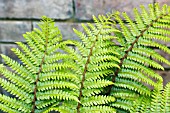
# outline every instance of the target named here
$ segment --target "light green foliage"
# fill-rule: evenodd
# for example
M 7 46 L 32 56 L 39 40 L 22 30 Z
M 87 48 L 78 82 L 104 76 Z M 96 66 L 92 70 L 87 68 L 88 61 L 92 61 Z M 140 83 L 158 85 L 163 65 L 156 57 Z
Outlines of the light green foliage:
M 163 90 L 162 87 L 158 87 L 160 88 L 158 89 L 153 90 L 152 94 L 150 99 L 146 98 L 142 98 L 135 101 L 134 100 L 134 105 L 131 109 L 131 112 L 134 113 L 142 112 L 143 113 L 157 113 L 155 112 L 164 113 L 169 113 L 170 111 L 170 104 L 169 106 L 170 100 L 170 83 L 168 83 L 164 88 Z M 163 84 L 159 84 L 160 86 Z
M 13 113 L 47 113 L 51 111 L 57 111 L 61 113 L 130 113 L 152 113 L 157 112 L 162 113 L 166 113 L 170 112 L 170 82 L 163 88 L 163 78 L 153 70 L 165 70 L 158 62 L 161 62 L 170 65 L 169 61 L 155 51 L 155 48 L 160 50 L 170 55 L 170 50 L 164 43 L 170 42 L 169 34 L 170 35 L 169 27 L 170 29 L 170 8 L 166 5 L 160 8 L 159 4 L 150 4 L 148 10 L 142 5 L 140 14 L 136 7 L 134 10 L 134 17 L 135 21 L 130 18 L 125 12 L 121 14 L 118 12 L 107 14 L 106 16 L 100 15 L 97 17 L 93 16 L 94 24 L 90 23 L 82 24 L 83 31 L 73 29 L 75 33 L 80 39 L 82 41 L 68 40 L 63 42 L 61 33 L 55 25 L 54 21 L 44 16 L 39 26 L 40 30 L 36 28 L 31 32 L 24 34 L 27 44 L 20 42 L 16 42 L 21 49 L 11 49 L 17 55 L 21 62 L 21 64 L 4 55 L 1 55 L 7 66 L 0 64 L 0 72 L 5 77 L 0 79 L 0 85 L 7 91 L 13 95 L 12 97 L 0 94 L 0 109 L 6 112 Z M 116 22 L 120 25 L 120 30 L 116 27 Z M 152 91 L 149 87 L 153 87 Z M 74 46 L 74 48 L 69 46 L 69 45 Z
M 13 113 L 11 112 L 17 113 L 42 112 L 51 106 L 56 105 L 57 101 L 68 100 L 72 100 L 79 101 L 77 97 L 74 93 L 74 89 L 75 90 L 79 88 L 74 83 L 78 78 L 69 71 L 73 66 L 66 62 L 57 62 L 61 60 L 68 58 L 68 55 L 58 52 L 59 49 L 67 44 L 67 42 L 62 42 L 62 36 L 58 28 L 53 25 L 55 24 L 50 18 L 43 17 L 42 22 L 39 24 L 40 30 L 36 28 L 31 32 L 29 32 L 23 35 L 26 40 L 28 45 L 24 44 L 25 43 L 17 42 L 17 43 L 21 50 L 13 48 L 12 50 L 18 57 L 21 60 L 22 64 L 19 63 L 4 55 L 1 55 L 7 65 L 9 69 L 2 65 L 1 64 L 0 71 L 6 79 L 0 77 L 0 83 L 2 87 L 15 97 L 9 97 L 4 95 L 0 95 L 1 109 L 6 112 Z
M 154 103 L 148 100 L 157 101 L 156 99 L 160 101 L 158 98 L 160 93 L 155 92 L 163 88 L 161 84 L 162 84 L 163 80 L 161 76 L 154 72 L 154 69 L 158 69 L 165 70 L 157 61 L 170 65 L 170 62 L 153 49 L 157 48 L 161 50 L 170 55 L 170 50 L 167 46 L 160 42 L 166 43 L 170 42 L 169 33 L 169 26 L 170 26 L 168 18 L 170 17 L 169 7 L 166 5 L 164 5 L 161 10 L 159 4 L 153 4 L 155 5 L 149 4 L 149 11 L 143 6 L 141 6 L 141 13 L 136 9 L 134 9 L 135 19 L 135 23 L 126 13 L 122 13 L 123 18 L 127 23 L 125 24 L 121 18 L 119 12 L 114 13 L 115 19 L 119 24 L 121 29 L 122 35 L 118 41 L 123 48 L 124 52 L 121 58 L 121 64 L 119 64 L 120 68 L 114 73 L 115 83 L 113 86 L 110 94 L 117 97 L 117 101 L 111 105 L 115 107 L 136 113 L 136 112 L 141 110 L 142 113 L 142 109 L 146 110 L 150 104 L 154 107 L 158 106 L 160 107 L 161 102 Z M 142 103 L 134 105 L 135 106 L 139 106 L 134 110 L 138 111 L 131 111 L 130 106 L 133 104 L 127 105 L 133 101 L 138 100 Z M 157 112 L 155 111 L 163 112 L 161 109 L 153 108 L 151 112 Z M 152 92 L 148 86 L 152 86 L 155 90 Z M 152 95 L 156 96 L 152 100 Z M 154 92 L 156 93 L 152 94 Z
M 77 92 L 80 103 L 75 103 L 63 102 L 63 106 L 60 106 L 56 109 L 61 112 L 65 112 L 65 110 L 69 108 L 68 113 L 73 113 L 75 112 L 80 113 L 84 113 L 88 112 L 93 113 L 101 112 L 114 113 L 116 110 L 113 108 L 108 107 L 108 103 L 114 102 L 115 98 L 111 96 L 105 96 L 101 95 L 102 92 L 105 87 L 113 84 L 114 83 L 110 81 L 105 79 L 105 77 L 106 77 L 113 73 L 113 69 L 115 68 L 119 68 L 118 63 L 120 62 L 119 57 L 119 49 L 115 50 L 117 51 L 111 51 L 115 49 L 116 49 L 115 44 L 110 41 L 111 39 L 115 39 L 117 37 L 109 35 L 114 32 L 120 32 L 114 28 L 111 25 L 115 23 L 109 22 L 110 18 L 101 15 L 99 18 L 93 17 L 95 22 L 95 25 L 89 23 L 86 25 L 82 24 L 85 33 L 79 31 L 75 29 L 74 30 L 74 31 L 77 35 L 82 41 L 83 42 L 72 41 L 72 44 L 76 46 L 76 50 L 69 48 L 63 48 L 64 51 L 70 55 L 70 61 L 73 67 L 77 67 L 73 70 L 73 72 L 79 79 L 78 83 L 77 84 L 79 88 Z

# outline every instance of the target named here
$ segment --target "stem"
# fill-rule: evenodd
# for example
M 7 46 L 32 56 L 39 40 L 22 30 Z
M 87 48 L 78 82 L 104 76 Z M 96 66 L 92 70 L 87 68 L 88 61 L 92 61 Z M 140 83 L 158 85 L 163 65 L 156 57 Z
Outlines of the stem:
M 47 54 L 48 38 L 48 34 L 49 32 L 47 29 L 47 32 L 45 33 L 46 37 L 45 35 L 46 39 L 46 42 L 44 46 L 45 48 L 44 54 L 40 64 L 38 74 L 37 72 L 37 77 L 35 82 L 34 95 L 33 102 L 32 100 L 33 105 L 31 113 L 35 113 L 36 106 L 37 94 L 36 96 L 37 90 L 37 86 L 39 79 L 39 75 L 42 71 L 42 66 L 44 62 L 45 57 Z M 47 26 L 47 28 L 48 28 L 48 27 Z
M 82 94 L 82 90 L 84 86 L 85 76 L 85 75 L 87 71 L 88 65 L 90 62 L 90 58 L 92 55 L 93 49 L 95 46 L 96 42 L 98 38 L 98 34 L 99 34 L 98 32 L 96 39 L 93 44 L 91 48 L 90 47 L 90 52 L 88 56 L 88 58 L 86 62 L 84 70 L 82 76 L 81 86 L 79 91 L 79 95 L 78 99 L 81 100 Z M 80 109 L 81 105 L 82 104 L 78 103 L 77 108 L 77 113 L 80 113 Z
M 141 31 L 141 35 L 140 33 L 138 36 L 137 35 L 135 40 L 131 45 L 125 52 L 126 54 L 122 57 L 120 62 L 119 65 L 120 68 L 116 68 L 118 69 L 114 72 L 114 76 L 112 76 L 112 82 L 115 82 L 115 78 L 117 77 L 120 70 L 122 66 L 124 61 L 127 57 L 130 51 L 132 51 L 132 50 L 134 46 L 138 41 L 141 36 L 143 36 L 143 35 L 145 32 L 146 31 L 152 26 L 153 26 L 153 23 L 158 21 L 158 19 L 164 18 L 162 17 L 167 15 L 169 14 L 165 14 L 161 16 L 160 16 L 156 19 L 154 20 L 148 25 L 147 26 L 144 30 Z M 112 85 L 110 85 L 109 90 L 105 93 L 108 95 L 110 95 L 112 87 L 114 86 Z

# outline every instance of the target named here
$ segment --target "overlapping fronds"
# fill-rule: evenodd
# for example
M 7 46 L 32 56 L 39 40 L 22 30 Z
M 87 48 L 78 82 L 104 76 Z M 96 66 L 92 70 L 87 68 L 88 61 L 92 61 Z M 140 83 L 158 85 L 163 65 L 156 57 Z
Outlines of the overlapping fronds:
M 114 103 L 111 105 L 123 109 L 130 110 L 129 107 L 125 108 L 121 104 L 125 102 L 125 105 L 129 101 L 131 101 L 133 95 L 135 100 L 139 97 L 144 96 L 143 98 L 150 98 L 151 92 L 148 86 L 152 87 L 157 89 L 159 83 L 164 82 L 161 76 L 154 72 L 154 68 L 155 69 L 165 70 L 158 62 L 162 62 L 170 66 L 170 62 L 154 50 L 156 48 L 170 55 L 170 49 L 164 44 L 170 42 L 170 37 L 169 39 L 170 33 L 169 29 L 170 27 L 170 23 L 168 19 L 170 19 L 170 8 L 165 4 L 161 9 L 158 3 L 149 5 L 149 10 L 146 10 L 142 4 L 140 13 L 135 7 L 134 12 L 134 16 L 135 22 L 124 12 L 120 16 L 119 12 L 114 13 L 115 20 L 119 23 L 121 30 L 122 34 L 119 33 L 119 39 L 117 40 L 124 51 L 122 54 L 119 65 L 119 68 L 114 73 L 112 80 L 112 82 L 115 82 L 114 85 L 110 86 L 110 91 L 109 89 L 108 94 L 115 96 L 123 102 Z M 121 16 L 123 16 L 124 17 L 122 20 Z M 124 19 L 126 22 L 128 23 L 124 23 Z M 117 104 L 120 103 L 120 105 Z M 121 90 L 116 90 L 119 89 Z
M 141 112 L 144 113 L 152 113 L 156 112 L 163 113 L 169 113 L 170 111 L 170 83 L 168 83 L 164 88 L 163 90 L 162 87 L 159 87 L 159 89 L 155 89 L 152 93 L 151 97 L 153 98 L 150 99 L 146 98 L 142 98 L 135 101 L 133 106 L 130 111 L 133 113 Z M 160 86 L 162 85 L 160 84 L 159 84 Z
M 13 95 L 13 97 L 9 97 L 5 95 L 0 94 L 0 109 L 6 112 L 13 113 L 28 113 L 41 112 L 45 111 L 48 107 L 52 106 L 60 101 L 66 100 L 70 100 L 79 101 L 77 97 L 74 93 L 74 91 L 80 89 L 75 83 L 78 78 L 73 74 L 69 70 L 74 67 L 68 63 L 58 62 L 67 58 L 68 57 L 66 54 L 58 52 L 59 49 L 64 47 L 68 42 L 62 42 L 62 36 L 58 28 L 54 25 L 55 23 L 50 19 L 46 17 L 43 17 L 42 22 L 39 24 L 40 30 L 36 28 L 31 32 L 29 32 L 23 35 L 28 45 L 17 41 L 18 46 L 22 49 L 11 49 L 18 57 L 22 63 L 21 64 L 4 55 L 1 55 L 9 69 L 2 65 L 0 67 L 0 73 L 2 73 L 5 78 L 0 78 L 0 85 L 7 91 Z
M 111 40 L 116 38 L 117 37 L 111 35 L 114 31 L 119 32 L 119 31 L 114 28 L 113 28 L 112 24 L 115 24 L 111 21 L 110 17 L 100 15 L 98 18 L 94 17 L 95 24 L 88 23 L 87 25 L 82 24 L 83 30 L 84 28 L 84 33 L 74 29 L 74 31 L 81 40 L 81 42 L 76 41 L 72 41 L 72 44 L 76 46 L 76 50 L 69 48 L 70 47 L 62 49 L 69 54 L 73 61 L 70 60 L 70 62 L 75 69 L 74 72 L 79 79 L 78 84 L 79 89 L 77 93 L 78 95 L 79 103 L 75 102 L 63 102 L 62 106 L 57 107 L 50 110 L 55 110 L 55 109 L 61 112 L 62 113 L 66 112 L 69 113 L 75 113 L 73 112 L 82 113 L 88 113 L 86 112 L 95 113 L 99 112 L 106 113 L 111 113 L 115 112 L 115 109 L 108 106 L 108 103 L 114 102 L 115 98 L 111 96 L 106 96 L 102 95 L 103 89 L 110 85 L 114 83 L 104 78 L 106 77 L 113 73 L 113 69 L 119 68 L 118 63 L 120 62 L 119 58 L 119 49 Z
M 156 112 L 165 113 L 170 112 L 170 83 L 168 83 L 164 89 L 162 84 L 163 80 L 161 76 L 155 73 L 154 69 L 165 70 L 158 62 L 161 62 L 170 65 L 169 61 L 158 53 L 155 49 L 158 49 L 170 55 L 170 49 L 164 44 L 170 42 L 170 20 L 170 7 L 164 5 L 161 9 L 158 3 L 154 4 L 150 4 L 147 11 L 144 6 L 141 6 L 141 12 L 134 8 L 134 21 L 124 12 L 121 16 L 119 12 L 117 12 L 106 16 L 100 15 L 97 18 L 93 15 L 94 23 L 82 24 L 83 32 L 75 29 L 73 29 L 76 35 L 80 38 L 81 42 L 72 40 L 62 41 L 62 36 L 52 19 L 44 17 L 41 23 L 39 24 L 40 30 L 36 28 L 31 32 L 25 34 L 24 37 L 26 40 L 27 44 L 20 42 L 16 42 L 20 49 L 11 49 L 17 55 L 21 62 L 21 64 L 4 55 L 1 55 L 7 65 L 0 65 L 0 72 L 5 77 L 0 79 L 0 85 L 13 96 L 11 97 L 1 94 L 0 95 L 0 107 L 4 112 L 15 113 L 47 113 L 52 111 L 56 111 L 62 113 L 127 113 L 131 112 L 134 113 L 138 112 L 147 113 Z M 121 31 L 117 30 L 115 21 L 119 24 Z M 73 45 L 74 47 L 66 46 L 68 45 Z M 149 88 L 152 87 L 153 91 Z

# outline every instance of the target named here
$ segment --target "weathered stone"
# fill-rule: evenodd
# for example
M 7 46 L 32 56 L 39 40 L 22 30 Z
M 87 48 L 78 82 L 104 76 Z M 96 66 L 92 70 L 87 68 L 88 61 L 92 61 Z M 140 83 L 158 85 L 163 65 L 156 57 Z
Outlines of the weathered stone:
M 158 74 L 162 76 L 163 80 L 163 84 L 166 85 L 169 81 L 170 83 L 170 71 L 156 71 Z
M 143 4 L 145 6 L 146 6 L 151 3 L 153 3 L 153 0 L 125 0 L 127 1 L 123 0 L 75 0 L 76 6 L 75 4 L 76 8 L 76 17 L 77 19 L 86 20 L 90 20 L 92 19 L 92 15 L 105 14 L 112 11 L 117 11 L 117 10 L 121 12 L 127 12 L 128 15 L 130 15 L 130 17 L 134 17 L 132 16 L 133 14 L 133 8 L 137 7 L 138 9 L 139 7 L 139 6 Z
M 158 2 L 161 6 L 165 4 L 170 5 L 170 1 L 168 0 L 156 0 L 154 1 Z
M 31 31 L 31 22 L 17 21 L 0 21 L 0 42 L 13 42 L 20 41 L 24 41 L 24 39 L 22 35 L 23 34 L 26 32 Z
M 52 18 L 61 19 L 65 19 L 69 18 L 73 16 L 73 5 L 72 0 L 0 0 L 0 18 L 41 18 L 42 15 L 45 15 Z
M 17 48 L 17 45 L 13 44 L 0 44 L 0 54 L 2 54 L 6 55 L 15 60 L 19 62 L 20 62 L 18 58 L 11 50 L 11 48 Z M 3 63 L 1 62 L 5 63 L 4 62 L 2 58 L 0 56 L 0 63 Z
M 76 30 L 82 31 L 82 28 L 80 23 L 67 23 L 61 22 L 63 23 L 59 22 L 61 23 L 57 22 L 56 25 L 59 29 L 60 30 L 63 37 L 63 40 L 71 39 L 76 40 L 80 40 L 76 35 L 73 30 L 73 28 L 78 29 Z M 36 22 L 35 21 L 33 25 L 35 29 L 35 26 L 37 29 L 38 26 Z

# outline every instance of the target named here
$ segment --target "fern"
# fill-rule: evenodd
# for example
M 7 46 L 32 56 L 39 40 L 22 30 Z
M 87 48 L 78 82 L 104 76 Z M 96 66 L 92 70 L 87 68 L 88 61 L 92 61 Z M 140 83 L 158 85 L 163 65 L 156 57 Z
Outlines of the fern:
M 112 52 L 112 49 L 116 49 L 115 48 L 114 44 L 109 40 L 116 38 L 115 36 L 110 36 L 110 33 L 113 33 L 113 31 L 119 31 L 112 27 L 114 26 L 109 26 L 114 23 L 109 21 L 111 17 L 99 16 L 99 18 L 93 17 L 95 22 L 95 25 L 89 23 L 86 25 L 82 24 L 85 33 L 83 33 L 75 29 L 73 30 L 82 41 L 82 42 L 73 41 L 70 44 L 74 45 L 78 48 L 76 50 L 69 48 L 63 48 L 64 51 L 70 55 L 70 62 L 75 69 L 72 70 L 72 71 L 79 80 L 77 83 L 77 85 L 79 88 L 76 93 L 77 95 L 78 93 L 78 100 L 81 102 L 65 102 L 61 103 L 64 105 L 58 107 L 54 107 L 49 110 L 56 110 L 61 112 L 64 113 L 64 112 L 71 113 L 77 112 L 78 113 L 85 113 L 89 112 L 92 113 L 101 112 L 112 113 L 117 111 L 115 109 L 108 106 L 108 103 L 114 102 L 115 98 L 111 96 L 107 96 L 100 94 L 103 92 L 103 88 L 106 88 L 104 87 L 114 84 L 110 81 L 105 79 L 109 74 L 113 73 L 113 68 L 119 68 L 118 63 L 120 63 L 118 50 Z
M 170 111 L 170 104 L 169 106 L 170 98 L 170 83 L 169 83 L 163 88 L 165 89 L 161 89 L 161 86 L 159 89 L 155 89 L 152 93 L 151 98 L 149 101 L 148 98 L 142 98 L 138 100 L 137 99 L 134 103 L 134 105 L 131 109 L 131 112 L 134 113 L 138 112 L 147 113 L 156 112 L 165 113 L 169 113 Z M 160 84 L 159 84 L 160 86 L 162 85 Z
M 168 29 L 169 25 L 168 19 L 169 15 L 169 9 L 166 4 L 160 10 L 159 4 L 156 3 L 155 5 L 149 4 L 149 11 L 146 10 L 144 6 L 141 6 L 141 15 L 137 9 L 134 9 L 135 18 L 135 22 L 129 18 L 126 13 L 122 13 L 122 15 L 126 21 L 127 25 L 123 22 L 118 11 L 114 14 L 116 20 L 119 24 L 121 28 L 122 35 L 118 41 L 122 47 L 124 51 L 119 64 L 120 68 L 119 68 L 114 72 L 114 76 L 112 78 L 112 82 L 115 82 L 114 85 L 111 85 L 107 94 L 115 96 L 120 101 L 114 102 L 116 103 L 110 104 L 114 107 L 120 108 L 125 110 L 130 111 L 130 107 L 124 107 L 134 99 L 138 98 L 140 100 L 146 99 L 146 101 L 150 99 L 152 94 L 151 90 L 145 84 L 152 86 L 156 90 L 160 87 L 160 83 L 164 82 L 160 75 L 156 74 L 152 69 L 158 69 L 165 70 L 161 65 L 156 62 L 160 61 L 169 65 L 170 65 L 170 62 L 163 57 L 159 53 L 155 52 L 153 48 L 157 48 L 169 54 L 170 49 L 164 45 L 160 43 L 161 41 L 168 42 L 170 41 L 169 36 L 168 38 L 169 33 Z
M 20 42 L 16 42 L 20 49 L 14 48 L 12 50 L 18 57 L 20 59 L 21 63 L 16 62 L 7 56 L 1 55 L 6 64 L 0 64 L 0 71 L 4 76 L 6 78 L 0 78 L 0 85 L 13 96 L 12 97 L 0 94 L 0 107 L 4 112 L 15 113 L 47 113 L 52 111 L 56 111 L 62 113 L 113 113 L 117 112 L 124 113 L 133 113 L 140 112 L 145 113 L 158 112 L 165 113 L 170 112 L 170 90 L 170 84 L 169 83 L 163 88 L 163 80 L 161 76 L 155 73 L 154 69 L 165 70 L 158 62 L 162 62 L 166 64 L 170 65 L 170 62 L 153 49 L 157 48 L 170 55 L 170 49 L 160 42 L 168 42 L 170 41 L 168 28 L 170 28 L 170 7 L 164 5 L 161 10 L 159 4 L 149 4 L 149 10 L 146 10 L 144 6 L 141 6 L 141 14 L 136 8 L 134 9 L 135 21 L 133 21 L 124 11 L 121 16 L 120 12 L 111 13 L 106 15 L 100 15 L 97 17 L 93 16 L 95 24 L 87 23 L 86 25 L 82 24 L 83 32 L 73 29 L 76 35 L 80 38 L 81 42 L 73 40 L 62 41 L 62 36 L 58 28 L 54 26 L 54 21 L 46 17 L 43 17 L 42 22 L 38 24 L 41 30 L 36 28 L 32 31 L 23 35 L 26 40 L 27 44 Z M 120 26 L 120 31 L 116 26 L 116 21 Z M 67 45 L 71 45 L 75 47 L 74 49 Z M 153 87 L 152 91 L 149 87 Z M 121 18 L 123 15 L 124 19 Z M 124 22 L 125 19 L 126 25 Z
M 12 113 L 12 112 L 16 113 L 41 112 L 45 111 L 49 107 L 55 105 L 59 102 L 65 100 L 72 100 L 79 101 L 75 94 L 74 95 L 74 90 L 79 88 L 74 84 L 78 78 L 70 72 L 65 70 L 73 68 L 70 64 L 61 62 L 56 63 L 57 61 L 62 60 L 68 57 L 66 54 L 62 54 L 56 51 L 60 48 L 65 46 L 68 42 L 62 42 L 62 36 L 58 28 L 54 26 L 54 22 L 50 18 L 43 17 L 42 21 L 39 25 L 41 31 L 37 29 L 29 33 L 23 35 L 27 42 L 28 46 L 24 43 L 18 42 L 17 43 L 21 50 L 12 48 L 12 50 L 18 57 L 21 60 L 22 64 L 19 63 L 4 55 L 1 55 L 5 62 L 10 67 L 12 71 L 10 71 L 1 64 L 0 71 L 6 79 L 0 78 L 0 83 L 2 87 L 15 97 L 10 97 L 0 94 L 0 103 L 1 107 L 0 107 L 3 111 Z

